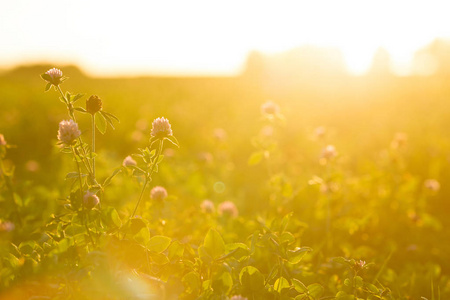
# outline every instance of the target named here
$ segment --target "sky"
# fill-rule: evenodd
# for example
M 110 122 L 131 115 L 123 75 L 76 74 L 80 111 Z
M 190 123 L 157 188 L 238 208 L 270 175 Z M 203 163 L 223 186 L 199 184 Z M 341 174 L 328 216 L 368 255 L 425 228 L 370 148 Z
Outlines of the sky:
M 417 1 L 411 0 L 341 0 L 277 1 L 229 0 L 225 1 L 203 0 L 116 1 L 90 0 L 0 0 L 0 68 L 8 68 L 29 63 L 47 62 L 57 65 L 76 64 L 92 75 L 106 76 L 151 74 L 156 75 L 235 75 L 241 72 L 249 51 L 256 50 L 268 54 L 281 52 L 304 45 L 310 45 L 338 47 L 342 52 L 350 71 L 356 74 L 362 73 L 370 66 L 373 55 L 381 46 L 390 53 L 394 64 L 393 69 L 399 74 L 408 72 L 408 64 L 417 50 L 439 37 L 450 38 L 450 1 L 438 0 Z

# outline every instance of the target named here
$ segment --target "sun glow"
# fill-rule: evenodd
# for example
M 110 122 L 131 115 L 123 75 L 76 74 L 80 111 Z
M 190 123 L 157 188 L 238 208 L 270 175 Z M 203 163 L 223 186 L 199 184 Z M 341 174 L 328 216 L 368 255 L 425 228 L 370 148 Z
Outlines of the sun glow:
M 45 1 L 45 5 L 37 1 L 23 0 L 6 2 L 0 14 L 0 38 L 6 42 L 0 49 L 0 66 L 9 67 L 24 63 L 46 61 L 54 63 L 76 63 L 95 75 L 113 76 L 119 74 L 237 74 L 242 68 L 248 53 L 253 50 L 271 53 L 280 52 L 304 45 L 336 47 L 342 52 L 350 71 L 358 75 L 367 70 L 377 49 L 383 47 L 390 53 L 394 70 L 401 74 L 410 72 L 408 64 L 416 51 L 437 37 L 450 37 L 450 27 L 446 13 L 448 4 L 444 1 L 311 1 L 234 1 L 218 2 L 198 0 L 192 1 L 128 1 L 125 7 L 124 2 L 104 1 L 83 1 L 64 2 L 53 0 Z

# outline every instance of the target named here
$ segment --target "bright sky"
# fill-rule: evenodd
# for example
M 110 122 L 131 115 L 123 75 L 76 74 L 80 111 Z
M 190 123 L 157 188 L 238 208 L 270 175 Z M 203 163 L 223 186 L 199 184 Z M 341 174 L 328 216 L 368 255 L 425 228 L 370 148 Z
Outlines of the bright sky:
M 362 72 L 370 65 L 374 52 L 381 46 L 389 51 L 399 73 L 404 73 L 415 51 L 438 37 L 450 37 L 450 1 L 442 0 L 415 1 L 411 0 L 333 0 L 329 1 L 317 0 L 270 1 L 236 0 L 217 1 L 211 0 L 144 0 L 110 1 L 95 0 L 0 0 L 0 69 L 30 62 L 50 62 L 56 64 L 76 63 L 92 74 L 104 76 L 146 74 L 205 74 L 231 75 L 239 73 L 249 51 L 256 50 L 268 53 L 274 53 L 307 44 L 340 47 L 351 71 Z

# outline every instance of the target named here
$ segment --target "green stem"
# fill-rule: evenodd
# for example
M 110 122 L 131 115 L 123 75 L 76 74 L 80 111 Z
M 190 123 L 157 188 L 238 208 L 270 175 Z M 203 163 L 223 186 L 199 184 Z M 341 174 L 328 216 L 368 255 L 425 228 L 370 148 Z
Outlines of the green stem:
M 92 119 L 92 145 L 91 150 L 92 168 L 92 172 L 94 183 L 95 181 L 95 158 L 93 157 L 93 153 L 95 153 L 95 114 L 90 115 L 92 116 L 91 121 Z
M 87 217 L 87 210 L 83 207 L 84 203 L 83 202 L 83 186 L 81 174 L 81 170 L 77 157 L 76 151 L 74 146 L 71 146 L 72 151 L 75 159 L 77 168 L 79 181 L 80 187 L 80 198 L 82 207 L 82 209 Z M 94 247 L 95 245 L 95 244 L 90 231 L 87 225 L 87 219 L 83 218 L 85 227 L 91 242 Z
M 10 195 L 11 199 L 11 203 L 13 206 L 15 210 L 17 217 L 18 220 L 21 226 L 23 223 L 22 219 L 20 215 L 19 208 L 15 200 L 14 194 L 15 194 L 11 176 L 7 174 L 3 163 L 3 159 L 4 158 L 0 157 L 0 172 L 6 185 Z

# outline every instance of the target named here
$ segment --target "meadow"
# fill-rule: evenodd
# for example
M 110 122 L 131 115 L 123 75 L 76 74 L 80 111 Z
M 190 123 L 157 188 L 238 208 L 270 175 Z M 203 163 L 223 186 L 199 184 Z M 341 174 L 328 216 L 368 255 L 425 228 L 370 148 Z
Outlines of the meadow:
M 0 74 L 0 134 L 1 174 L 0 189 L 0 299 L 382 299 L 450 299 L 450 227 L 449 208 L 450 113 L 448 109 L 450 77 L 444 75 L 399 77 L 383 74 L 301 77 L 291 81 L 249 73 L 234 77 L 185 77 L 93 78 L 70 66 L 60 68 L 67 80 L 62 83 L 39 77 L 54 66 L 19 67 Z M 58 136 L 62 120 L 75 119 L 80 132 L 68 140 Z M 96 94 L 102 101 L 101 109 L 86 108 L 86 101 Z M 96 121 L 94 152 L 92 145 L 92 118 Z M 49 91 L 43 91 L 50 80 Z

